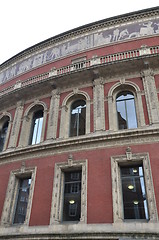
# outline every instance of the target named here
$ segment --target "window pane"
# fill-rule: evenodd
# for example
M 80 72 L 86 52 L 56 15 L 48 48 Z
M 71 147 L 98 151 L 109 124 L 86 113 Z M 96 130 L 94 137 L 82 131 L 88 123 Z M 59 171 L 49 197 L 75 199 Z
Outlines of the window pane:
M 121 171 L 122 189 L 123 199 L 124 215 L 124 219 L 148 219 L 148 213 L 147 202 L 145 186 L 144 179 L 143 171 L 143 167 L 141 166 L 133 166 L 131 167 L 121 167 Z
M 31 178 L 27 178 L 25 179 L 19 179 L 19 183 L 17 199 L 16 209 L 13 223 L 17 223 L 21 224 L 24 223 L 26 215 L 28 201 L 29 195 L 30 186 L 31 182 Z
M 124 129 L 137 128 L 137 122 L 135 106 L 134 97 L 132 93 L 130 92 L 125 92 L 127 91 L 119 93 L 116 99 L 117 112 L 118 124 L 119 129 Z
M 31 144 L 34 145 L 32 144 L 36 144 L 40 143 L 41 135 L 42 131 L 43 119 L 43 111 L 41 110 L 36 112 L 35 112 L 33 117 L 33 121 L 32 125 L 33 124 L 31 132 Z
M 0 132 L 0 151 L 3 151 L 3 149 L 6 137 L 9 123 L 9 120 L 7 120 L 4 124 Z
M 78 221 L 80 220 L 81 206 L 81 171 L 77 171 L 75 172 L 66 172 L 65 174 L 64 191 L 64 195 L 63 212 L 63 221 Z
M 129 130 L 131 128 L 137 128 L 137 124 L 136 113 L 134 101 L 134 99 L 130 99 L 132 100 L 128 100 L 126 103 L 127 114 L 128 120 L 128 126 Z
M 121 102 L 117 102 L 117 107 L 118 121 L 119 129 L 126 129 L 127 127 L 126 115 L 125 102 L 123 101 L 119 101 Z
M 70 130 L 70 136 L 75 136 L 84 135 L 85 133 L 85 129 L 86 113 L 86 105 L 85 101 L 81 100 L 78 100 L 74 102 L 71 107 L 71 113 Z

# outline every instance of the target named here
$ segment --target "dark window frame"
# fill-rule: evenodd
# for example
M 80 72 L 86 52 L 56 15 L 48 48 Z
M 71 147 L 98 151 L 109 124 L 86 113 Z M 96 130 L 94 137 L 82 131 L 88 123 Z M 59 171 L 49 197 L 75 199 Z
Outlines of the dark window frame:
M 79 222 L 81 217 L 81 188 L 82 174 L 82 170 L 74 170 L 70 171 L 64 172 L 64 188 L 63 205 L 62 218 L 62 222 Z M 75 174 L 77 173 L 76 177 L 74 179 L 71 175 L 75 173 Z M 77 177 L 78 175 L 78 179 Z
M 121 186 L 122 192 L 123 210 L 124 220 L 144 220 L 148 221 L 149 220 L 148 201 L 146 192 L 145 179 L 143 165 L 141 164 L 134 164 L 136 165 L 132 165 L 120 166 L 120 170 Z
M 18 187 L 16 195 L 16 200 L 14 208 L 13 220 L 13 224 L 24 224 L 26 217 L 27 210 L 28 204 L 29 195 L 30 191 L 31 180 L 31 176 L 26 176 L 28 177 L 21 178 L 17 178 L 18 183 Z M 28 195 L 23 197 L 25 197 L 24 201 L 21 200 L 22 194 L 25 195 L 23 194 Z M 27 179 L 28 181 L 29 185 L 25 187 L 24 184 Z M 21 209 L 23 211 L 18 211 Z M 22 193 L 25 192 L 24 194 Z

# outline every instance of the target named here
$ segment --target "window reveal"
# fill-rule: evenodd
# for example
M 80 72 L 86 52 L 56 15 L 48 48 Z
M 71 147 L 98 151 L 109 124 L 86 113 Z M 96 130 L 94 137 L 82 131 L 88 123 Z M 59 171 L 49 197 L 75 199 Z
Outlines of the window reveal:
M 80 221 L 81 209 L 81 171 L 76 171 L 78 172 L 65 172 L 64 175 L 64 194 L 63 211 L 63 221 Z
M 13 223 L 16 224 L 21 224 L 25 222 L 25 220 L 27 209 L 29 193 L 30 190 L 31 178 L 27 178 L 23 179 L 19 179 L 19 182 L 17 194 L 17 200 L 15 209 L 15 213 Z
M 122 189 L 123 201 L 124 215 L 124 219 L 149 219 L 148 208 L 146 193 L 144 178 L 143 168 L 142 165 L 138 165 L 140 166 L 121 167 L 121 173 Z
M 71 112 L 70 129 L 70 136 L 76 136 L 83 135 L 85 134 L 85 130 L 86 114 L 86 104 L 84 100 L 78 100 L 74 102 L 73 103 L 71 107 Z
M 125 91 L 124 92 L 120 92 L 117 96 L 116 101 L 117 111 L 118 125 L 119 129 L 126 129 L 137 128 L 137 122 L 135 106 L 134 96 L 131 92 Z

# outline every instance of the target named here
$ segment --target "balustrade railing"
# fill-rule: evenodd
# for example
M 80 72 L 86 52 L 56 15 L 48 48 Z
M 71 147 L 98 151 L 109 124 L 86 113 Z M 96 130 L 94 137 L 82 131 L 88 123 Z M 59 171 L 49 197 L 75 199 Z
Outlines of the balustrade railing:
M 34 84 L 34 83 L 42 81 L 51 77 L 58 76 L 83 69 L 91 67 L 91 66 L 100 65 L 117 61 L 121 61 L 123 60 L 135 58 L 145 55 L 152 55 L 159 54 L 159 46 L 149 47 L 145 47 L 145 46 L 140 49 L 133 50 L 119 53 L 112 54 L 100 57 L 97 57 L 87 60 L 76 63 L 56 69 L 56 68 L 53 69 L 49 72 L 45 73 L 35 76 L 32 77 L 23 81 L 19 81 L 15 84 L 11 86 L 0 91 L 0 97 L 1 97 L 15 90 Z

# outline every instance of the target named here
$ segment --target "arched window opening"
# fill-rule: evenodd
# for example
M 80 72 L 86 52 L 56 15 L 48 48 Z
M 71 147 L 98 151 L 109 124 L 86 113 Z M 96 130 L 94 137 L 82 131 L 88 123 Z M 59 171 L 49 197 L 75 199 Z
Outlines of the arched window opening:
M 2 127 L 0 131 L 0 152 L 4 150 L 3 149 L 5 142 L 6 137 L 9 124 L 9 117 L 7 117 L 7 119 L 2 126 Z
M 78 136 L 83 135 L 85 134 L 86 120 L 86 102 L 83 100 L 76 100 L 76 101 L 72 103 L 71 109 L 71 113 L 70 128 L 70 137 L 74 136 Z
M 40 143 L 42 130 L 43 122 L 43 110 L 39 110 L 35 112 L 34 111 L 32 122 L 31 132 L 30 136 L 30 140 L 29 144 L 32 145 Z
M 118 127 L 120 129 L 126 129 L 137 128 L 137 121 L 136 114 L 135 103 L 134 96 L 131 92 L 127 91 L 123 91 L 118 94 L 116 100 L 117 111 Z

